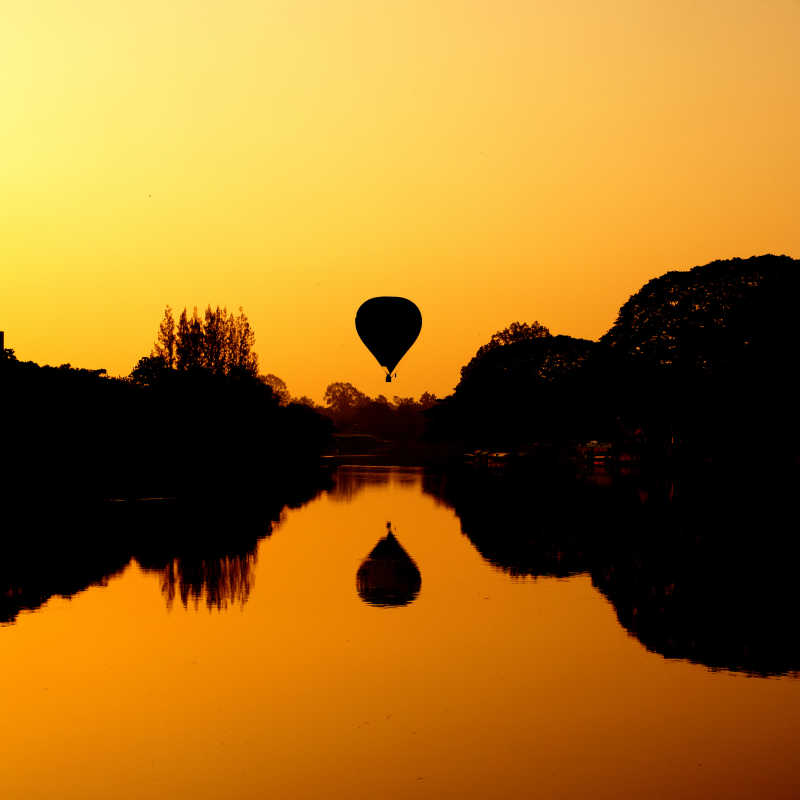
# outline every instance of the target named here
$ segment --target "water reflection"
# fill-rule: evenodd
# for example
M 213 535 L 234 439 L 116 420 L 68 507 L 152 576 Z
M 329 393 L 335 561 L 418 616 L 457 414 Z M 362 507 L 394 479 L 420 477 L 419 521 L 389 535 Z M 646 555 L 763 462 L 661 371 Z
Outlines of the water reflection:
M 130 543 L 124 535 L 119 537 L 106 535 L 105 514 L 78 508 L 49 508 L 45 505 L 26 507 L 24 514 L 14 513 L 6 506 L 0 520 L 2 535 L 0 539 L 0 624 L 12 624 L 21 612 L 35 610 L 54 596 L 71 597 L 91 585 L 103 585 L 113 576 L 123 571 L 131 559 Z
M 620 624 L 645 647 L 668 658 L 687 659 L 711 667 L 767 676 L 800 671 L 800 642 L 794 633 L 800 600 L 796 571 L 800 547 L 793 534 L 798 475 L 691 473 L 671 477 L 618 475 L 596 472 L 580 475 L 545 473 L 485 474 L 461 470 L 425 475 L 420 470 L 359 468 L 340 469 L 333 487 L 314 480 L 260 496 L 229 501 L 177 501 L 161 499 L 93 505 L 67 504 L 4 508 L 0 546 L 0 623 L 12 624 L 21 611 L 37 609 L 54 595 L 69 597 L 92 585 L 103 585 L 132 561 L 158 577 L 166 604 L 222 609 L 247 602 L 253 588 L 258 542 L 270 534 L 285 506 L 299 507 L 326 487 L 332 500 L 351 500 L 366 487 L 407 486 L 421 481 L 424 492 L 455 511 L 464 534 L 487 562 L 515 579 L 586 574 L 613 606 Z M 422 575 L 391 529 L 366 556 L 355 577 L 358 595 L 367 604 L 384 607 L 409 605 L 419 594 Z
M 335 480 L 327 492 L 333 501 L 351 503 L 359 493 L 367 488 L 387 487 L 391 485 L 402 487 L 409 487 L 418 483 L 423 472 L 422 467 L 368 466 L 350 466 L 344 465 L 337 468 Z
M 162 592 L 168 607 L 172 607 L 177 598 L 184 607 L 205 605 L 208 609 L 223 610 L 231 604 L 245 605 L 254 582 L 253 575 L 258 541 L 269 535 L 280 518 L 280 506 L 260 507 L 239 504 L 235 506 L 204 505 L 161 510 L 160 521 L 162 532 L 158 538 L 150 537 L 148 546 L 140 548 L 136 553 L 136 560 L 145 571 L 156 573 L 160 578 Z
M 0 520 L 3 535 L 0 541 L 0 624 L 13 624 L 20 612 L 36 610 L 54 596 L 71 597 L 94 585 L 103 585 L 135 560 L 144 571 L 157 573 L 166 602 L 170 608 L 178 597 L 183 606 L 204 604 L 209 609 L 224 609 L 230 604 L 245 604 L 251 592 L 258 541 L 270 535 L 284 508 L 301 506 L 331 484 L 325 474 L 312 474 L 296 480 L 289 486 L 274 486 L 256 496 L 200 499 L 151 498 L 90 503 L 64 501 L 36 505 L 4 503 Z
M 425 476 L 424 490 L 452 507 L 460 519 L 462 530 L 486 561 L 514 576 L 565 576 L 588 572 L 594 585 L 613 605 L 620 623 L 648 649 L 669 658 L 686 659 L 706 665 L 763 676 L 800 671 L 800 642 L 794 633 L 800 600 L 796 568 L 800 547 L 786 521 L 794 518 L 793 500 L 797 491 L 797 475 L 766 476 L 696 473 L 669 479 L 595 475 L 571 477 L 536 474 L 494 476 L 460 471 L 454 474 Z
M 421 586 L 421 574 L 416 564 L 398 541 L 391 529 L 391 523 L 387 523 L 388 532 L 376 545 L 361 564 L 357 572 L 356 583 L 358 594 L 365 603 L 376 606 L 387 607 L 408 605 L 418 596 Z
M 161 588 L 167 602 L 167 606 L 171 608 L 177 595 L 186 608 L 191 600 L 196 608 L 203 598 L 208 609 L 224 610 L 231 604 L 244 605 L 249 597 L 253 581 L 252 573 L 256 560 L 255 552 L 242 555 L 233 555 L 212 559 L 189 560 L 180 558 L 173 559 L 161 572 L 162 578 Z

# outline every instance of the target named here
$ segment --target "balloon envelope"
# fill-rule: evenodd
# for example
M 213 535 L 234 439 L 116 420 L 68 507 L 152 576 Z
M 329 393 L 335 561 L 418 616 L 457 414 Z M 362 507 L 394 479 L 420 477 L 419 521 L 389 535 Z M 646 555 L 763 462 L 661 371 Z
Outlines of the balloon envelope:
M 421 313 L 414 303 L 404 297 L 374 297 L 364 302 L 358 309 L 355 320 L 356 329 L 362 341 L 379 363 L 391 373 L 417 338 L 421 330 L 422 318 Z

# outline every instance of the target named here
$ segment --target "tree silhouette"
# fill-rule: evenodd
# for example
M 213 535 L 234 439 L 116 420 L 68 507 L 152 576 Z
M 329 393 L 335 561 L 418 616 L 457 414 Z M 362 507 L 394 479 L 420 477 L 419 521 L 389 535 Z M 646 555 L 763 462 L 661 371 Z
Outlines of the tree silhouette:
M 597 342 L 550 334 L 540 323 L 515 323 L 493 335 L 464 368 L 455 393 L 429 411 L 432 432 L 439 438 L 457 439 L 476 447 L 519 448 L 535 442 L 558 441 L 562 447 L 583 439 L 613 439 L 623 448 L 633 447 L 646 458 L 733 456 L 754 455 L 793 459 L 800 437 L 800 420 L 795 412 L 794 371 L 797 350 L 796 299 L 800 291 L 800 263 L 783 255 L 719 261 L 685 271 L 671 271 L 649 282 L 623 305 L 614 326 Z
M 650 444 L 657 449 L 669 448 L 678 440 L 687 451 L 723 454 L 771 451 L 771 457 L 784 458 L 792 453 L 800 437 L 794 397 L 794 365 L 797 351 L 796 300 L 800 286 L 800 263 L 786 256 L 765 255 L 757 257 L 714 262 L 685 271 L 671 271 L 649 282 L 623 305 L 614 326 L 600 339 L 609 364 L 615 365 L 618 413 L 628 426 L 645 429 Z
M 151 358 L 159 358 L 165 368 L 171 369 L 175 366 L 176 356 L 176 338 L 175 321 L 170 306 L 166 306 L 164 316 L 159 326 L 158 335 L 156 343 L 151 354 Z
M 142 357 L 137 363 L 129 376 L 132 382 L 144 386 L 152 386 L 163 380 L 165 374 L 169 369 L 164 359 L 161 355 Z
M 587 402 L 589 392 L 584 380 L 586 367 L 597 345 L 593 342 L 562 335 L 552 337 L 539 322 L 529 325 L 517 323 L 495 334 L 487 345 L 482 346 L 465 368 L 454 393 L 429 411 L 431 433 L 435 438 L 458 439 L 470 445 L 507 448 L 539 440 L 550 440 L 579 434 L 579 429 L 590 427 L 596 413 L 597 399 L 591 404 Z
M 268 374 L 259 376 L 259 380 L 266 385 L 270 387 L 274 395 L 282 405 L 286 405 L 291 399 L 290 394 L 285 382 L 280 378 L 273 374 Z
M 521 323 L 517 321 L 512 323 L 507 327 L 494 333 L 487 344 L 480 347 L 473 358 L 466 366 L 462 367 L 461 374 L 462 380 L 469 377 L 474 368 L 490 353 L 502 347 L 523 342 L 527 342 L 550 337 L 552 333 L 537 321 L 530 323 Z
M 324 394 L 324 401 L 333 414 L 340 417 L 345 416 L 351 413 L 356 409 L 365 405 L 370 399 L 350 383 L 346 382 L 335 382 L 328 385 Z
M 158 330 L 156 341 L 150 355 L 140 361 L 131 376 L 134 380 L 149 379 L 163 369 L 183 372 L 200 369 L 218 375 L 247 374 L 256 376 L 258 367 L 258 359 L 254 352 L 255 336 L 249 321 L 240 307 L 238 316 L 218 306 L 213 309 L 209 304 L 201 319 L 195 306 L 190 316 L 183 308 L 176 326 L 171 307 L 167 306 Z

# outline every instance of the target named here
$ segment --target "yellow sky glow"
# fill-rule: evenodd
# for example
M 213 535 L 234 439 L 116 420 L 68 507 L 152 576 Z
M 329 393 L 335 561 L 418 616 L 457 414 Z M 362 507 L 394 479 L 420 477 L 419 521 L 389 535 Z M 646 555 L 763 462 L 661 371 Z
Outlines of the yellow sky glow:
M 800 47 L 800 4 L 794 0 L 678 0 L 668 3 L 645 0 L 401 0 L 173 1 L 41 0 L 5 5 L 0 37 L 0 327 L 20 358 L 55 364 L 66 362 L 125 375 L 150 347 L 164 306 L 242 305 L 255 327 L 262 370 L 282 376 L 292 393 L 320 398 L 328 382 L 347 379 L 369 394 L 449 393 L 461 367 L 493 332 L 514 320 L 540 320 L 554 332 L 596 338 L 610 326 L 621 303 L 644 282 L 668 269 L 736 256 L 800 252 Z M 364 298 L 385 294 L 408 296 L 423 310 L 423 334 L 398 368 L 399 381 L 391 388 L 354 333 L 353 314 Z

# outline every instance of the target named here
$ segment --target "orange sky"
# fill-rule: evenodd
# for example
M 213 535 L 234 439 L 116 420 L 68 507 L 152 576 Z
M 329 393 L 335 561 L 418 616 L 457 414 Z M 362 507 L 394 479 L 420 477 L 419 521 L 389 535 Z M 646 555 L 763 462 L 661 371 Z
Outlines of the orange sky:
M 55 364 L 66 362 L 124 375 L 150 347 L 164 304 L 243 306 L 255 328 L 262 370 L 284 378 L 293 394 L 320 398 L 328 382 L 347 379 L 369 394 L 448 393 L 477 347 L 512 320 L 540 320 L 554 332 L 596 338 L 610 326 L 621 303 L 646 280 L 672 268 L 767 252 L 800 255 L 800 3 L 796 0 L 558 0 L 281 0 L 138 0 L 39 0 L 4 7 L 0 40 L 0 327 L 20 358 Z M 399 381 L 390 388 L 353 330 L 354 311 L 365 298 L 382 294 L 405 295 L 419 304 L 424 318 L 421 338 L 399 367 Z

